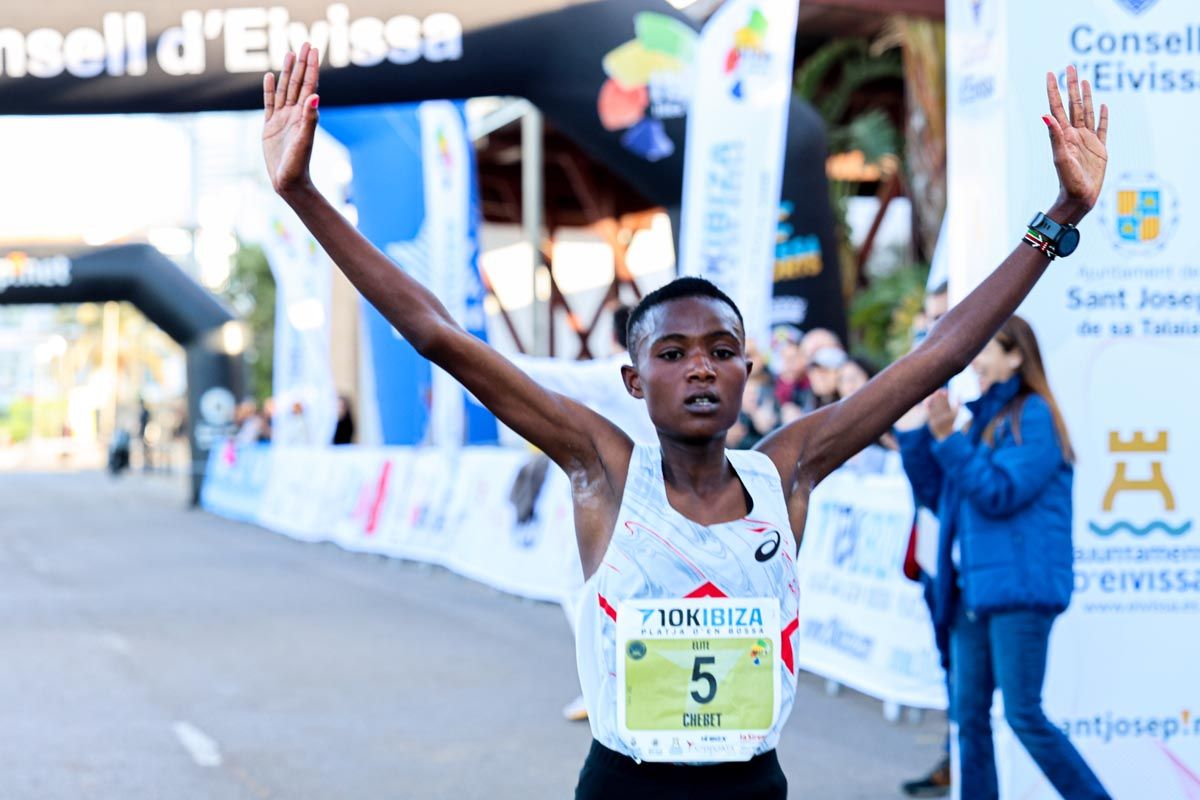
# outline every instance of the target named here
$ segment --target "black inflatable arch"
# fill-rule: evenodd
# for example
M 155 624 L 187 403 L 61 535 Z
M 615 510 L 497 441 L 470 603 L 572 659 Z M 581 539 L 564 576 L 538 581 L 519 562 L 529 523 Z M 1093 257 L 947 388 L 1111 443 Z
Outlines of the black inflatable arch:
M 233 409 L 243 390 L 242 355 L 226 352 L 221 332 L 224 325 L 237 319 L 226 306 L 151 245 L 131 244 L 65 254 L 44 256 L 0 254 L 8 262 L 0 283 L 0 304 L 54 304 L 115 301 L 128 301 L 185 349 L 187 361 L 188 410 L 191 452 L 191 502 L 197 504 L 211 445 L 232 432 Z

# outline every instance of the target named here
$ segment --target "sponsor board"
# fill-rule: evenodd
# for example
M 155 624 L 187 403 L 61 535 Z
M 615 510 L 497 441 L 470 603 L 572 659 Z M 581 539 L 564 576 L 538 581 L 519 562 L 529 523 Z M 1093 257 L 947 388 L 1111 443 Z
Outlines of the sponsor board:
M 910 487 L 903 475 L 860 475 L 845 470 L 831 475 L 812 493 L 803 544 L 797 562 L 801 598 L 797 650 L 797 665 L 878 698 L 916 707 L 944 708 L 946 704 L 945 680 L 934 641 L 930 616 L 920 585 L 903 577 L 903 565 L 914 513 Z
M 1200 85 L 1200 34 L 1192 4 L 1181 0 L 1099 0 L 1078 4 L 1007 0 L 994 5 L 996 90 L 987 108 L 949 104 L 949 197 L 956 211 L 949 225 L 951 296 L 959 299 L 1013 249 L 1031 216 L 1051 204 L 1057 188 L 1043 126 L 1045 71 L 1055 71 L 1065 92 L 1065 65 L 1074 63 L 1112 117 L 1107 181 L 1097 207 L 1081 225 L 1082 245 L 1072 257 L 1055 262 L 1021 309 L 1038 334 L 1049 378 L 1063 412 L 1077 456 L 1074 492 L 1075 592 L 1071 606 L 1054 627 L 1044 693 L 1046 713 L 1073 741 L 1115 798 L 1193 798 L 1200 790 L 1200 749 L 1190 709 L 1200 645 L 1191 633 L 1200 621 L 1200 499 L 1191 488 L 1200 472 L 1200 426 L 1194 414 L 1195 381 L 1186 366 L 1200 361 L 1200 240 L 1188 220 L 1197 207 L 1192 187 L 1200 180 L 1191 136 L 1174 122 Z M 1008 730 L 998 730 L 1001 796 L 1043 800 L 1057 796 Z M 974 37 L 966 14 L 948 15 L 948 41 Z M 950 58 L 948 82 L 955 86 L 974 69 Z

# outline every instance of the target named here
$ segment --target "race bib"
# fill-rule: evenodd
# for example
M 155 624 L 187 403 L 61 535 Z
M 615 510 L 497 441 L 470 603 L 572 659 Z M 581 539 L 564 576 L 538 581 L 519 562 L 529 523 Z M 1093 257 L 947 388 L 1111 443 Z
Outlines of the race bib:
M 778 720 L 780 701 L 780 633 L 778 600 L 761 598 L 701 598 L 622 601 L 617 613 L 617 730 L 622 740 L 640 760 L 681 763 L 749 760 Z

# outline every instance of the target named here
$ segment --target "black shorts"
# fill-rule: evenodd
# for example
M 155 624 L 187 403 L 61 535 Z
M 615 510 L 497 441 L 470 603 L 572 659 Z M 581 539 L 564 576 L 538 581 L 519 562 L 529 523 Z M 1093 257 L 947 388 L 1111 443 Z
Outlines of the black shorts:
M 707 765 L 684 765 L 644 762 L 640 764 L 629 757 L 611 750 L 594 741 L 581 771 L 574 800 L 719 800 L 785 800 L 787 796 L 787 783 L 774 750 L 759 755 L 747 762 L 735 762 Z

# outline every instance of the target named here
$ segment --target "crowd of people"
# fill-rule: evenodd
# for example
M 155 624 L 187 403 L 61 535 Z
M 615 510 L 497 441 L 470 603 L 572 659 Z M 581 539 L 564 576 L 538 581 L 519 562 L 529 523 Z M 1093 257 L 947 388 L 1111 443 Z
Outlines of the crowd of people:
M 301 445 L 314 444 L 309 436 L 304 404 L 300 401 L 293 401 L 286 410 L 291 424 L 283 426 L 276 425 L 277 416 L 280 412 L 275 397 L 268 397 L 260 404 L 253 398 L 247 397 L 236 407 L 233 421 L 235 428 L 234 443 L 238 446 L 273 442 Z M 337 399 L 337 416 L 336 425 L 329 444 L 336 445 L 348 445 L 354 443 L 356 427 L 350 401 L 345 395 L 339 395 Z M 281 436 L 279 431 L 281 427 L 286 433 Z
M 728 446 L 737 449 L 749 449 L 778 427 L 851 395 L 863 386 L 877 372 L 876 367 L 867 360 L 849 355 L 841 340 L 834 332 L 819 327 L 801 334 L 798 329 L 784 326 L 776 329 L 776 338 L 769 353 L 764 353 L 751 346 L 748 356 L 753 366 L 743 398 L 741 414 L 725 440 Z M 889 441 L 888 448 L 895 450 L 894 442 Z

